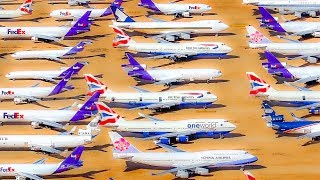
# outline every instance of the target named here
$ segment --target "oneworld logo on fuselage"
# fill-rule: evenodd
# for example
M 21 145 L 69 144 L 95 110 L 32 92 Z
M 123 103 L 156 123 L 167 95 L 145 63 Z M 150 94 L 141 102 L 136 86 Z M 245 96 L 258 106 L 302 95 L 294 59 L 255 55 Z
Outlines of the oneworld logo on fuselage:
M 15 112 L 12 114 L 5 112 L 3 114 L 3 119 L 24 119 L 24 115 L 17 112 Z
M 24 30 L 20 28 L 19 29 L 13 30 L 14 29 L 9 29 L 7 30 L 7 34 L 20 34 L 18 35 L 22 34 L 25 34 L 25 30 Z
M 210 123 L 191 123 L 187 124 L 187 128 L 192 129 L 216 129 L 216 122 L 212 122 Z

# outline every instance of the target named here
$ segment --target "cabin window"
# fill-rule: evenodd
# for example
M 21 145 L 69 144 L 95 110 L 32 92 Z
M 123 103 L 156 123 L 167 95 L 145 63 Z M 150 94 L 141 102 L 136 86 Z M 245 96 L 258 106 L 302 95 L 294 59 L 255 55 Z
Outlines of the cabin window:
M 306 100 L 306 97 L 304 96 L 301 97 L 303 98 L 301 99 Z
M 185 102 L 185 97 L 182 97 L 182 102 Z
M 142 101 L 142 97 L 140 97 L 139 99 L 140 103 Z
M 162 97 L 159 97 L 159 102 L 162 102 Z
M 113 97 L 112 96 L 111 101 L 115 101 L 115 97 Z

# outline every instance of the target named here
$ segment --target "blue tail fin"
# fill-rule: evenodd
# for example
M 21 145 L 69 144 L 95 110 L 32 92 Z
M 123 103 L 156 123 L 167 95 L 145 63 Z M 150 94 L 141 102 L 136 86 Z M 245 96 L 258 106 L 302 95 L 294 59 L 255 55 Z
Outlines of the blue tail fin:
M 283 122 L 284 120 L 284 115 L 278 115 L 270 106 L 270 105 L 265 102 L 262 103 L 262 107 L 264 110 L 264 115 L 262 116 L 266 121 L 271 122 L 276 122 L 274 121 Z
M 70 72 L 57 84 L 49 95 L 49 96 L 61 93 L 62 92 L 65 90 L 70 90 L 75 88 L 72 86 L 66 86 L 66 85 L 71 78 L 71 77 L 73 73 L 74 72 Z
M 284 78 L 293 79 L 294 79 L 294 77 L 286 68 L 271 52 L 266 51 L 265 54 L 266 57 L 268 62 L 262 64 L 263 67 L 267 68 L 269 74 L 272 74 L 280 76 Z
M 83 166 L 83 162 L 80 159 L 81 156 L 83 151 L 84 151 L 84 146 L 79 146 L 74 149 L 74 150 L 65 160 L 61 162 L 59 167 L 58 168 L 54 173 L 54 174 L 59 173 Z
M 72 72 L 72 75 L 74 75 L 78 74 L 81 69 L 88 63 L 85 62 L 78 62 L 76 63 L 72 66 L 67 69 L 61 73 L 58 77 L 64 77 L 70 72 Z
M 273 16 L 263 7 L 258 7 L 259 9 L 259 11 L 262 17 L 261 22 L 261 27 L 266 27 L 270 29 L 274 30 L 278 32 L 286 32 Z
M 100 92 L 95 92 L 81 107 L 70 120 L 72 122 L 73 122 L 85 119 L 92 116 L 92 115 L 97 114 L 98 110 L 95 103 L 98 102 L 100 96 Z
M 89 16 L 90 18 L 91 11 L 87 11 L 83 16 L 78 19 L 70 29 L 65 36 L 71 36 L 75 35 L 89 31 L 90 31 L 90 27 L 92 23 L 89 20 Z
M 110 6 L 114 6 L 120 8 L 123 1 L 124 0 L 114 0 L 111 4 Z M 107 16 L 112 14 L 111 7 L 110 7 L 106 9 L 104 13 L 99 17 L 102 17 Z
M 133 19 L 117 7 L 112 5 L 110 7 L 113 14 L 117 22 L 136 22 Z
M 151 0 L 140 0 L 140 3 L 137 5 L 145 7 L 152 10 L 159 12 L 161 12 L 157 7 L 155 3 Z

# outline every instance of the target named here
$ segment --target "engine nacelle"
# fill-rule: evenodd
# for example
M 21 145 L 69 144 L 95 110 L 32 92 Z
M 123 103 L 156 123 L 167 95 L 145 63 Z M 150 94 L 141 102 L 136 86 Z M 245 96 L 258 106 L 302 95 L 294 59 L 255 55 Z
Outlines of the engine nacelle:
M 195 170 L 195 173 L 201 175 L 208 175 L 209 173 L 209 169 L 204 168 L 200 168 L 198 166 Z
M 189 137 L 187 136 L 178 136 L 176 139 L 177 141 L 181 143 L 185 143 L 189 141 Z
M 318 59 L 315 57 L 307 57 L 306 61 L 307 59 L 307 62 L 312 63 L 317 63 Z
M 143 132 L 142 134 L 144 138 L 151 136 L 150 135 L 150 133 L 148 132 Z
M 40 124 L 37 122 L 31 122 L 31 124 L 32 128 L 37 129 L 41 128 Z
M 183 12 L 181 15 L 184 17 L 191 17 L 191 16 L 190 12 Z
M 173 42 L 176 40 L 175 36 L 170 35 L 166 35 L 164 38 L 166 41 Z
M 170 138 L 161 138 L 160 141 L 160 143 L 169 145 L 171 143 Z
M 309 113 L 315 115 L 316 114 L 320 114 L 320 108 L 316 108 L 314 109 L 309 109 Z
M 68 0 L 68 5 L 73 6 L 78 5 L 80 3 L 78 1 L 74 0 Z
M 317 15 L 316 11 L 309 11 L 307 12 L 309 16 L 314 17 L 318 16 Z
M 320 37 L 320 32 L 316 32 L 312 33 L 312 36 L 315 37 Z
M 299 18 L 303 17 L 302 16 L 302 13 L 298 12 L 295 12 L 294 15 Z
M 13 99 L 14 103 L 17 104 L 24 104 L 28 103 L 27 100 L 28 99 L 18 98 L 17 97 Z
M 34 41 L 38 41 L 38 38 L 36 37 L 32 37 L 31 40 Z
M 179 170 L 178 172 L 177 170 L 176 177 L 183 178 L 189 178 L 189 172 L 185 170 Z
M 16 180 L 26 180 L 26 177 L 22 176 L 16 176 Z
M 191 35 L 186 33 L 181 33 L 180 36 L 181 39 L 186 39 L 187 40 L 191 39 Z

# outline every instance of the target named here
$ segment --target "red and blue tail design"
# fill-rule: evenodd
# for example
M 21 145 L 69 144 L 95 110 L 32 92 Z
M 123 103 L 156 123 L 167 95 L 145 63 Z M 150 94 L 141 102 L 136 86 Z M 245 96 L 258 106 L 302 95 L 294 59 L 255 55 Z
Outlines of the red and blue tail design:
M 110 92 L 111 90 L 107 88 L 104 84 L 97 79 L 91 74 L 84 74 L 85 79 L 89 88 L 88 96 L 89 95 L 91 95 L 95 93 L 95 92 L 99 92 L 100 94 L 104 94 L 106 92 Z
M 101 126 L 111 126 L 116 124 L 117 122 L 121 117 L 113 110 L 105 104 L 101 102 L 100 102 L 96 103 L 96 105 L 100 116 L 100 120 L 98 124 Z
M 250 94 L 251 95 L 255 95 L 264 94 L 271 88 L 269 84 L 268 84 L 262 79 L 254 73 L 252 72 L 248 72 L 246 73 L 251 85 Z
M 31 8 L 32 4 L 32 0 L 27 0 L 17 9 L 23 12 L 25 14 L 32 14 L 32 6 Z

